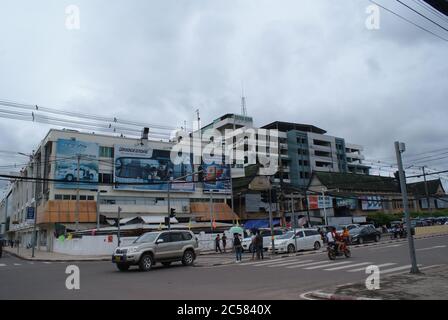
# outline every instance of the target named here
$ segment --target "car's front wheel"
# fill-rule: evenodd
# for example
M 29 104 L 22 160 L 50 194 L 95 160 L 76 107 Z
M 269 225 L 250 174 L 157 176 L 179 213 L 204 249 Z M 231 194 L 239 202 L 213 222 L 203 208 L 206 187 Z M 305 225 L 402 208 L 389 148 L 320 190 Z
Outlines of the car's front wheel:
M 379 242 L 380 241 L 380 237 L 381 236 L 377 235 L 375 237 L 375 242 Z
M 322 247 L 321 246 L 320 242 L 316 241 L 314 244 L 314 250 L 318 250 Z
M 359 244 L 363 244 L 364 243 L 364 239 L 360 237 L 358 240 L 358 242 Z
M 116 265 L 118 269 L 118 270 L 122 271 L 126 271 L 130 269 L 129 268 L 130 266 L 128 264 L 118 263 Z
M 143 254 L 140 260 L 139 265 L 139 269 L 142 271 L 150 271 L 154 263 L 153 258 L 151 255 L 152 254 Z
M 74 178 L 73 175 L 69 174 L 68 175 L 67 174 L 65 178 L 66 180 L 67 181 L 73 181 Z
M 185 266 L 189 266 L 193 264 L 194 260 L 194 254 L 192 250 L 186 250 L 183 255 L 182 260 L 182 264 Z
M 291 245 L 288 245 L 287 249 L 288 253 L 292 253 L 295 252 L 295 246 L 293 244 L 289 244 Z

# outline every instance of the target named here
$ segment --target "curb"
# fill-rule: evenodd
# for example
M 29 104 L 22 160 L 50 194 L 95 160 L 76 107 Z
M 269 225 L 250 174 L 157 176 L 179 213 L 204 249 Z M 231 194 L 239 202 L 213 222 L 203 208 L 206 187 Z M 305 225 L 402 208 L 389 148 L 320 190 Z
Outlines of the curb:
M 346 296 L 344 295 L 331 294 L 318 291 L 314 291 L 306 294 L 314 298 L 324 300 L 377 300 L 379 299 L 374 299 L 363 297 Z
M 16 253 L 5 250 L 4 252 L 6 253 L 22 260 L 28 261 L 47 262 L 92 262 L 105 261 L 109 261 L 112 259 L 106 258 L 99 258 L 79 259 L 50 259 L 34 258 L 21 256 L 21 255 Z

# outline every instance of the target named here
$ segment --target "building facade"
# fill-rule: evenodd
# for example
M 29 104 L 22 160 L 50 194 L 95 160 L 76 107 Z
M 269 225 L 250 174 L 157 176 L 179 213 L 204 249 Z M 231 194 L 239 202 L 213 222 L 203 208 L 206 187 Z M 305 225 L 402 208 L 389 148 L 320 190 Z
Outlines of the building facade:
M 72 130 L 59 130 L 51 129 L 36 150 L 32 161 L 21 171 L 20 176 L 27 178 L 37 178 L 36 182 L 19 178 L 12 182 L 10 188 L 5 197 L 0 203 L 0 208 L 8 238 L 18 240 L 25 246 L 31 243 L 34 222 L 28 213 L 37 207 L 37 245 L 42 249 L 52 250 L 52 241 L 63 230 L 78 230 L 95 228 L 99 222 L 101 226 L 112 224 L 117 218 L 119 209 L 121 218 L 152 215 L 165 216 L 170 212 L 169 207 L 175 209 L 176 217 L 180 222 L 213 220 L 230 221 L 237 218 L 226 203 L 230 198 L 229 191 L 218 186 L 211 191 L 205 190 L 204 185 L 198 182 L 197 167 L 190 163 L 179 165 L 172 164 L 169 159 L 169 154 L 175 142 L 167 141 L 155 141 L 100 134 L 85 133 Z M 172 180 L 169 194 L 167 190 L 168 186 L 164 181 Z

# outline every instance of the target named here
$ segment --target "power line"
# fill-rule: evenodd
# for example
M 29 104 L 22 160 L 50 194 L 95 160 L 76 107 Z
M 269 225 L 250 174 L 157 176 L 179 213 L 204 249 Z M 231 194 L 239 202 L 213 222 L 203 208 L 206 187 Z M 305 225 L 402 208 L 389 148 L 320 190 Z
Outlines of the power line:
M 435 33 L 430 30 L 423 27 L 404 17 L 395 12 L 390 9 L 389 9 L 384 6 L 373 0 L 367 0 L 374 4 L 389 12 L 407 22 L 422 30 L 427 32 L 444 41 L 448 42 L 448 39 L 441 36 Z
M 427 17 L 421 13 L 410 6 L 404 3 L 400 0 L 395 0 L 399 3 L 408 8 L 422 17 L 429 21 L 438 26 L 444 30 L 448 32 L 448 29 L 444 27 L 438 23 Z

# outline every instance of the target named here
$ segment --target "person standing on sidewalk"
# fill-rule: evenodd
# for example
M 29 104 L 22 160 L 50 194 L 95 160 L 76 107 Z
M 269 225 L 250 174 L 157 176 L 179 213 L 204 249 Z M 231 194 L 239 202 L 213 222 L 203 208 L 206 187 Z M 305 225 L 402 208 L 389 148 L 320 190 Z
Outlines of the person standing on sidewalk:
M 226 252 L 226 250 L 227 238 L 224 232 L 221 239 L 222 239 L 223 250 L 225 254 Z
M 233 244 L 236 255 L 236 263 L 240 263 L 242 259 L 242 253 L 241 255 L 242 248 L 241 239 L 240 241 L 239 234 L 237 233 L 234 234 Z
M 255 238 L 256 249 L 257 255 L 257 257 L 258 261 L 261 257 L 262 261 L 264 259 L 263 250 L 264 250 L 263 245 L 263 238 L 261 235 L 259 229 Z
M 256 242 L 256 232 L 254 231 L 252 231 L 251 241 L 251 245 L 250 246 L 252 254 L 252 258 L 250 259 L 254 260 L 255 259 L 256 249 L 257 251 Z
M 215 251 L 218 252 L 218 249 L 221 254 L 222 252 L 222 251 L 220 247 L 220 236 L 218 233 L 215 239 Z

